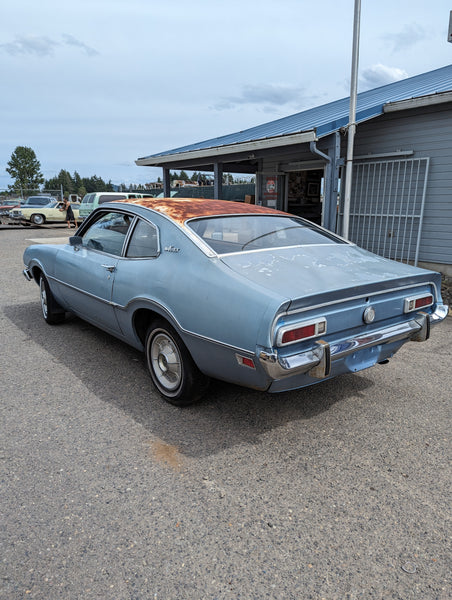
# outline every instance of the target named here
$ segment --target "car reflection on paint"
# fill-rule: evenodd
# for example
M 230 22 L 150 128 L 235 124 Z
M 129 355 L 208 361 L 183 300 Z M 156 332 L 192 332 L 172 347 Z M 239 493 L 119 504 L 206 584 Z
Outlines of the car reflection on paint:
M 24 252 L 25 276 L 39 284 L 43 318 L 50 324 L 62 323 L 69 311 L 144 352 L 149 373 L 157 390 L 168 401 L 179 406 L 190 404 L 204 394 L 210 377 L 264 391 L 275 392 L 305 387 L 347 372 L 355 372 L 390 359 L 406 341 L 426 341 L 431 327 L 446 317 L 447 309 L 440 298 L 440 274 L 381 258 L 299 217 L 259 206 L 213 200 L 172 198 L 127 200 L 108 203 L 95 210 L 66 245 L 34 245 Z

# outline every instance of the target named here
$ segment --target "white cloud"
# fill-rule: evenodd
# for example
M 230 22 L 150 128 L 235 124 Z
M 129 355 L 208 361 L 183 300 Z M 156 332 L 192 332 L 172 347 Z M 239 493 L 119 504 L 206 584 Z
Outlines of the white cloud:
M 395 67 L 389 67 L 382 64 L 377 64 L 363 70 L 360 76 L 360 89 L 361 91 L 378 87 L 406 78 L 410 75 L 405 70 Z
M 58 46 L 58 43 L 45 36 L 35 36 L 32 35 L 28 36 L 16 36 L 14 41 L 0 45 L 0 48 L 9 54 L 15 56 L 15 55 L 32 54 L 40 57 L 52 55 L 56 46 Z
M 52 56 L 55 52 L 55 48 L 65 46 L 73 46 L 79 48 L 89 56 L 95 56 L 100 53 L 93 48 L 85 44 L 70 34 L 62 34 L 62 42 L 57 41 L 48 37 L 44 36 L 29 35 L 25 36 L 17 35 L 13 41 L 8 43 L 0 44 L 0 49 L 13 56 L 18 56 L 27 54 L 42 57 Z
M 258 84 L 254 85 L 245 85 L 239 95 L 235 96 L 229 96 L 221 99 L 213 108 L 220 111 L 234 108 L 238 105 L 258 105 L 268 112 L 278 107 L 295 104 L 301 106 L 305 101 L 305 91 L 303 88 L 284 84 Z
M 407 49 L 428 38 L 428 36 L 424 28 L 417 24 L 413 23 L 411 24 L 405 24 L 401 31 L 394 33 L 390 33 L 382 36 L 382 39 L 391 43 L 393 51 L 399 51 Z
M 99 52 L 93 48 L 89 46 L 77 39 L 73 36 L 69 34 L 63 34 L 63 38 L 66 45 L 74 46 L 80 48 L 89 56 L 94 56 L 99 55 Z

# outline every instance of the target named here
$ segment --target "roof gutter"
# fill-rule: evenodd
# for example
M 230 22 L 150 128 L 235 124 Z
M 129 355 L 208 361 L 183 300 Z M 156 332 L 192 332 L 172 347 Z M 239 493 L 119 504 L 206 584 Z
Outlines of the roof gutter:
M 151 156 L 137 159 L 135 162 L 138 166 L 161 166 L 166 164 L 188 160 L 208 158 L 212 160 L 229 154 L 233 154 L 245 152 L 253 152 L 264 149 L 300 144 L 316 141 L 317 138 L 315 130 L 310 130 L 305 132 L 274 137 L 258 140 L 240 143 L 231 144 L 197 150 L 192 150 L 157 156 Z

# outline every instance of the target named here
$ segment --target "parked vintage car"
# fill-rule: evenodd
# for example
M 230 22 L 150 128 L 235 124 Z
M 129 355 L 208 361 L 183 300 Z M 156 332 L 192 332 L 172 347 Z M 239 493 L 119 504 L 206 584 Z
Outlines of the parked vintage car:
M 263 207 L 240 203 L 199 199 L 140 199 L 107 203 L 95 210 L 66 245 L 33 245 L 24 252 L 25 276 L 39 284 L 43 317 L 50 325 L 63 321 L 67 310 L 143 351 L 153 384 L 168 401 L 179 406 L 189 404 L 204 394 L 209 376 L 256 389 L 276 392 L 310 385 L 343 373 L 354 372 L 388 361 L 407 340 L 424 341 L 429 337 L 430 327 L 444 319 L 448 312 L 440 296 L 440 274 L 381 258 L 299 217 Z
M 16 198 L 12 199 L 2 200 L 0 203 L 0 217 L 8 217 L 11 210 L 15 207 L 19 207 L 22 202 L 23 204 L 23 199 L 19 198 Z
M 63 207 L 63 203 L 54 198 L 50 198 L 45 205 L 37 206 L 29 206 L 25 205 L 12 209 L 9 214 L 10 221 L 14 223 L 42 225 L 45 223 L 62 223 L 66 221 L 66 210 L 61 210 Z M 71 205 L 75 219 L 78 220 L 80 203 L 74 202 Z

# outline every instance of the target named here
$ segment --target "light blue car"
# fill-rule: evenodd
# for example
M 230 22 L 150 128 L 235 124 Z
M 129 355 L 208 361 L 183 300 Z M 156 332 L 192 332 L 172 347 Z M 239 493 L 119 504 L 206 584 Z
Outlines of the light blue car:
M 32 245 L 24 252 L 25 276 L 39 284 L 43 317 L 50 324 L 61 323 L 69 311 L 144 352 L 153 384 L 168 402 L 182 407 L 202 397 L 211 377 L 259 390 L 276 392 L 305 387 L 344 373 L 355 372 L 389 360 L 406 341 L 424 341 L 430 336 L 430 327 L 446 318 L 448 307 L 441 302 L 439 274 L 381 258 L 301 218 L 275 210 L 242 203 L 197 199 L 157 199 L 145 198 L 107 203 L 95 210 L 66 245 Z

